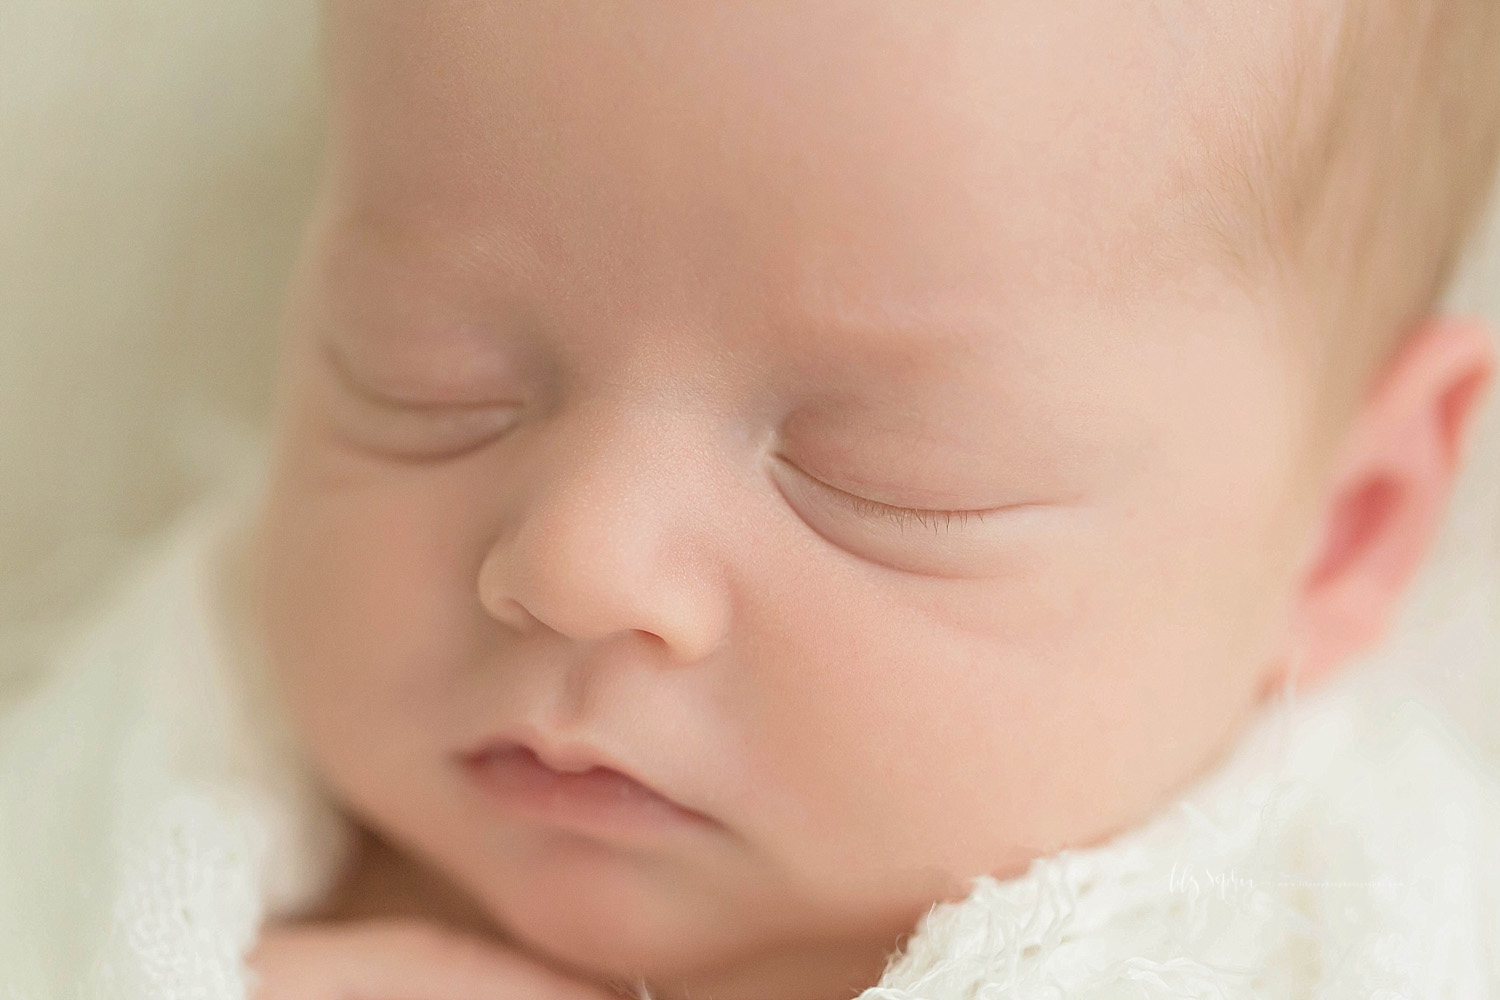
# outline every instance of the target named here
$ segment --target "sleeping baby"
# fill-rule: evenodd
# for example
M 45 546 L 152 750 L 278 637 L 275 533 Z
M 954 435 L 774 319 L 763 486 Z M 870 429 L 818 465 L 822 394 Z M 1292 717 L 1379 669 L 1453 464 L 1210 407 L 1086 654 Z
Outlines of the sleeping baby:
M 130 805 L 77 811 L 79 826 L 158 832 L 184 866 L 121 863 L 53 922 L 91 928 L 67 974 L 100 996 L 186 995 L 280 1000 L 844 1000 L 848 998 L 1500 996 L 1495 779 L 1407 699 L 1361 694 L 1352 665 L 1380 639 L 1439 525 L 1495 355 L 1484 328 L 1436 307 L 1483 206 L 1500 146 L 1500 9 L 1490 0 L 710 4 L 341 0 L 326 10 L 330 129 L 325 170 L 287 302 L 273 448 L 237 538 L 243 680 L 262 664 L 260 702 L 184 665 L 175 695 L 140 699 L 157 728 L 121 733 L 119 761 L 156 760 Z M 318 863 L 298 818 L 317 814 L 336 832 Z M 272 794 L 279 774 L 299 774 L 299 797 Z M 262 768 L 257 739 L 291 763 Z M 191 599 L 158 616 L 179 628 Z

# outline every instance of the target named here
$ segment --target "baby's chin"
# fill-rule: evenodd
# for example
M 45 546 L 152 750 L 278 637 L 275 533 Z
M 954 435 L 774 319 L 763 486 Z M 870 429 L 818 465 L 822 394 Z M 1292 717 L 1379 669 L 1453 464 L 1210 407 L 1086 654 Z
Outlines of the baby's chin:
M 627 989 L 645 983 L 656 1000 L 709 996 L 730 1000 L 775 996 L 779 1000 L 816 1000 L 848 996 L 877 982 L 896 943 L 913 928 L 925 906 L 896 906 L 886 920 L 872 923 L 868 914 L 850 913 L 846 925 L 831 916 L 812 928 L 807 907 L 788 902 L 781 906 L 761 886 L 703 885 L 674 869 L 673 863 L 621 851 L 610 845 L 575 838 L 552 846 L 547 858 L 517 858 L 499 870 L 490 869 L 475 893 L 509 941 L 536 959 L 580 978 Z
M 472 933 L 528 954 L 533 959 L 583 979 L 604 983 L 634 983 L 642 978 L 671 983 L 707 973 L 714 957 L 721 964 L 737 958 L 733 949 L 711 947 L 704 922 L 663 901 L 661 889 L 632 876 L 626 859 L 610 859 L 600 850 L 578 851 L 567 867 L 489 863 L 480 879 L 457 879 L 388 838 L 358 816 L 346 813 L 355 835 L 355 851 L 347 867 L 317 908 L 303 915 L 307 919 L 338 922 L 409 917 Z M 654 921 L 642 918 L 656 912 Z
M 742 940 L 747 931 L 730 906 L 668 876 L 653 861 L 579 838 L 555 848 L 549 857 L 520 859 L 486 875 L 484 887 L 475 886 L 493 919 L 516 944 L 550 963 L 598 981 L 634 982 L 638 980 L 666 983 L 692 981 L 745 961 L 757 944 Z

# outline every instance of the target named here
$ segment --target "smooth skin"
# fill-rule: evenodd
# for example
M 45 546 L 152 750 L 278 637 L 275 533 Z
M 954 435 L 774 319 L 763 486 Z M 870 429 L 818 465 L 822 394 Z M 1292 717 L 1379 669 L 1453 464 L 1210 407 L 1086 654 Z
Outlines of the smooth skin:
M 446 978 L 383 990 L 322 974 L 315 1000 L 533 996 L 507 963 L 516 957 L 593 989 L 643 981 L 660 1000 L 838 1000 L 874 984 L 888 955 L 933 902 L 960 896 L 973 875 L 1018 875 L 1034 857 L 1097 842 L 1141 822 L 1216 763 L 1290 669 L 1304 690 L 1377 641 L 1439 523 L 1492 356 L 1483 329 L 1454 319 L 1418 323 L 1328 455 L 1316 448 L 1319 390 L 1303 350 L 1320 317 L 1318 292 L 1232 271 L 1195 212 L 1209 154 L 1195 124 L 1282 57 L 1292 35 L 1260 4 L 1168 5 L 1141 3 L 475 3 L 358 1 L 332 4 L 330 158 L 286 313 L 275 467 L 255 550 L 260 611 L 279 688 L 313 763 L 347 812 L 420 876 L 403 907 L 431 924 L 462 911 L 498 957 L 493 990 Z M 713 823 L 642 845 L 580 836 L 489 810 L 453 759 L 458 750 L 510 725 L 593 745 Z M 270 938 L 257 957 L 275 980 L 397 946 L 330 934 L 353 917 L 334 908 Z M 389 867 L 354 866 L 352 896 L 378 897 Z
M 618 1000 L 618 996 L 552 973 L 516 953 L 495 947 L 480 937 L 463 934 L 431 922 L 384 920 L 333 924 L 265 928 L 248 961 L 258 978 L 254 994 L 258 1000 L 520 1000 Z

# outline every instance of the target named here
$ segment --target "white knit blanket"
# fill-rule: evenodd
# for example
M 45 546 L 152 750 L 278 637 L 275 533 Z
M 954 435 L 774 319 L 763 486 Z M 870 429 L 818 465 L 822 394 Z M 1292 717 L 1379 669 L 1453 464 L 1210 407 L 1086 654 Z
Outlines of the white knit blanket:
M 1500 786 L 1442 718 L 1398 686 L 1355 671 L 1311 694 L 1266 708 L 1225 763 L 1149 822 L 1101 846 L 1041 859 L 1014 880 L 979 879 L 965 902 L 935 907 L 865 1000 L 1130 1000 L 1271 998 L 1461 1000 L 1500 997 Z M 61 656 L 46 684 L 0 719 L 0 998 L 245 998 L 250 980 L 241 962 L 265 917 L 291 913 L 319 898 L 347 856 L 348 831 L 301 765 L 256 665 L 224 612 L 221 555 L 238 522 L 233 502 L 202 509 L 147 558 Z

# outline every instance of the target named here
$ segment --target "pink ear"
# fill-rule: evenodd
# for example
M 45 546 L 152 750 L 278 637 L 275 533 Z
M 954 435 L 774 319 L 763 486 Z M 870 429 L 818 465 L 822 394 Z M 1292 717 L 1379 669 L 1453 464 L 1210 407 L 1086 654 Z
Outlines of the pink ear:
M 1442 317 L 1427 320 L 1413 330 L 1373 385 L 1336 455 L 1320 509 L 1320 532 L 1292 610 L 1299 653 L 1298 687 L 1306 687 L 1378 642 L 1397 615 L 1402 597 L 1441 524 L 1461 462 L 1463 446 L 1495 366 L 1494 346 L 1479 322 Z

